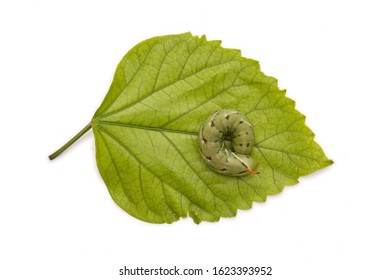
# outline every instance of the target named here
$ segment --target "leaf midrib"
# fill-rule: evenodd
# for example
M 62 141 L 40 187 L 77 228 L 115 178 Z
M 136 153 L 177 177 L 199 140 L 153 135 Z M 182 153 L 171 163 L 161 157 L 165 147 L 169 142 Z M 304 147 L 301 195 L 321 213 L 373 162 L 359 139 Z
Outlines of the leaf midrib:
M 115 126 L 125 127 L 138 129 L 145 130 L 156 131 L 164 133 L 164 132 L 171 133 L 176 133 L 189 135 L 194 136 L 198 136 L 198 132 L 185 131 L 181 130 L 170 129 L 158 127 L 145 126 L 132 124 L 127 124 L 115 122 L 98 120 L 94 124 L 94 126 L 104 125 Z

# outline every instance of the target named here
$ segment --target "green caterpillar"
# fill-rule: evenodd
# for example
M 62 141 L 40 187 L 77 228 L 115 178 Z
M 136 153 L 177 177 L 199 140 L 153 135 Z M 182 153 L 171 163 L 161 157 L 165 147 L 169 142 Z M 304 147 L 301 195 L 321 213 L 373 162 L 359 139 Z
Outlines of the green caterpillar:
M 205 163 L 213 170 L 219 173 L 230 176 L 241 176 L 249 173 L 258 174 L 254 171 L 257 165 L 256 160 L 249 156 L 255 141 L 254 131 L 252 126 L 246 117 L 239 111 L 232 109 L 221 109 L 210 115 L 202 125 L 199 133 L 198 142 L 200 152 Z

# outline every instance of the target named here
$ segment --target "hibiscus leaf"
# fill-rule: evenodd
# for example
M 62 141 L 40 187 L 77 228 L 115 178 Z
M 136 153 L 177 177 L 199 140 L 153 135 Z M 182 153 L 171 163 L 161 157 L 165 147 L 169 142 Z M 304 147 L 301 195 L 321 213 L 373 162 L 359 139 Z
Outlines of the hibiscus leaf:
M 196 223 L 203 221 L 217 221 L 222 217 L 234 217 L 239 209 L 249 209 L 254 201 L 263 202 L 268 195 L 279 193 L 285 186 L 298 183 L 298 177 L 311 173 L 332 163 L 314 140 L 314 134 L 304 123 L 305 117 L 294 108 L 295 104 L 277 85 L 277 80 L 262 73 L 257 61 L 241 57 L 240 50 L 221 48 L 221 41 L 209 41 L 204 37 L 197 37 L 187 33 L 150 38 L 138 44 L 125 55 L 118 66 L 111 86 L 103 102 L 88 125 L 59 151 L 49 157 L 53 159 L 92 127 L 95 138 L 97 166 L 114 201 L 129 214 L 143 221 L 154 223 L 171 223 L 189 215 Z M 198 150 L 197 139 L 200 126 L 211 113 L 222 108 L 235 109 L 243 113 L 253 125 L 255 133 L 255 144 L 250 155 L 259 162 L 257 170 L 260 174 L 235 177 L 218 174 L 205 165 Z

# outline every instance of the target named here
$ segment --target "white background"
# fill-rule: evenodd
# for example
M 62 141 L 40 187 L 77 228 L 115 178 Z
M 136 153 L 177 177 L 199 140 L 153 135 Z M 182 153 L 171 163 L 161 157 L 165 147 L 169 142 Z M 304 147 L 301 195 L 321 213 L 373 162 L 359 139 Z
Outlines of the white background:
M 273 277 L 222 277 L 203 276 L 198 279 L 391 279 L 390 179 L 391 167 L 390 137 L 391 11 L 386 1 L 211 1 L 0 1 L 0 134 L 0 279 L 158 279 L 162 277 L 120 277 L 117 272 L 122 266 L 152 268 L 161 267 L 200 268 L 211 270 L 215 266 L 273 266 Z M 188 218 L 170 225 L 157 225 L 141 222 L 123 212 L 111 199 L 95 165 L 94 141 L 91 131 L 58 159 L 51 162 L 46 157 L 87 124 L 108 90 L 116 65 L 127 51 L 137 43 L 152 36 L 186 32 L 198 35 L 206 34 L 209 39 L 222 39 L 224 47 L 241 49 L 244 56 L 259 60 L 264 72 L 279 79 L 280 88 L 287 88 L 287 96 L 296 101 L 298 110 L 307 116 L 307 123 L 316 134 L 316 140 L 336 164 L 301 179 L 298 185 L 286 188 L 281 194 L 268 198 L 267 203 L 256 203 L 251 210 L 238 212 L 237 217 L 214 223 L 195 224 Z M 183 277 L 166 277 L 162 279 L 187 279 Z

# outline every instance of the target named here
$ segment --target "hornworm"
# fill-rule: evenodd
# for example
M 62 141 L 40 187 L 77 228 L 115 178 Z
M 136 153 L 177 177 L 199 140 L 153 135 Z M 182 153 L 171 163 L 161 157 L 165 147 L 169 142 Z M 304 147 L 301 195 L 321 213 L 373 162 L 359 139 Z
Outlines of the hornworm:
M 258 174 L 254 170 L 258 164 L 250 155 L 255 139 L 253 127 L 245 116 L 239 111 L 232 109 L 222 109 L 215 112 L 208 117 L 202 125 L 199 133 L 198 142 L 200 152 L 205 163 L 213 170 L 224 175 L 235 176 L 241 176 L 249 173 Z

